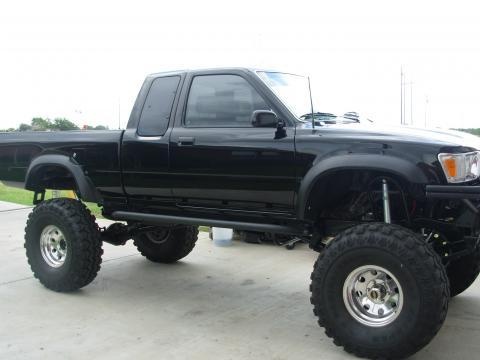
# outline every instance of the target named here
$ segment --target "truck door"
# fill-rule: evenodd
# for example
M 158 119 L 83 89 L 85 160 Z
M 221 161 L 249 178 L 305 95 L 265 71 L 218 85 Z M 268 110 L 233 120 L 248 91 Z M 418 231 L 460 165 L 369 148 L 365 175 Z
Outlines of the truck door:
M 181 75 L 155 77 L 146 81 L 138 98 L 142 99 L 142 92 L 146 93 L 143 98 L 143 102 L 135 104 L 134 110 L 140 114 L 138 123 L 130 123 L 124 134 L 122 144 L 122 163 L 124 187 L 131 205 L 138 205 L 143 209 L 151 205 L 157 207 L 172 198 L 171 185 L 168 175 L 169 158 L 168 157 L 169 137 L 173 123 L 170 119 L 177 98 L 176 94 L 180 86 Z
M 253 110 L 273 110 L 267 101 L 254 87 L 254 83 L 240 73 L 222 74 L 197 73 L 189 77 L 182 112 L 170 137 L 170 173 L 172 177 L 173 193 L 178 202 L 179 207 L 205 207 L 261 211 L 272 211 L 289 212 L 293 210 L 295 182 L 294 149 L 294 126 L 286 126 L 283 138 L 275 138 L 276 127 L 265 128 L 253 126 L 251 121 Z

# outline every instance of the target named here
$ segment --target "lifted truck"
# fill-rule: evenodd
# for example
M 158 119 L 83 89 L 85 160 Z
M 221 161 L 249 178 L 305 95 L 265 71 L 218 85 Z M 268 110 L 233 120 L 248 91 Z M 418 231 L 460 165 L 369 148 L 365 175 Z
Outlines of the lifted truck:
M 34 275 L 48 288 L 57 291 L 72 291 L 90 283 L 100 269 L 103 241 L 122 246 L 130 238 L 142 254 L 153 262 L 174 262 L 188 255 L 196 243 L 198 225 L 229 227 L 242 230 L 299 237 L 320 253 L 311 277 L 311 301 L 320 324 L 338 345 L 359 356 L 374 358 L 399 358 L 411 355 L 429 343 L 444 322 L 450 297 L 458 295 L 471 285 L 480 271 L 479 229 L 480 169 L 480 139 L 466 134 L 400 127 L 385 128 L 345 118 L 341 121 L 326 122 L 311 107 L 307 78 L 291 74 L 235 68 L 161 73 L 148 76 L 139 93 L 125 131 L 93 131 L 0 133 L 0 180 L 9 185 L 23 187 L 34 192 L 34 208 L 28 219 L 25 236 L 26 254 Z M 82 201 L 99 203 L 106 218 L 119 221 L 106 229 L 100 229 L 82 202 L 70 199 L 44 200 L 45 189 L 72 189 Z

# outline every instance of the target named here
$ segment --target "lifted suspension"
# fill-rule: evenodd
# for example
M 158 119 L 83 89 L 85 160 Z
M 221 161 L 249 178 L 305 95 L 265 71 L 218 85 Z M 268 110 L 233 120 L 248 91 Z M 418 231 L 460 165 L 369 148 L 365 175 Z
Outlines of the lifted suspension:
M 382 179 L 382 186 L 383 200 L 383 204 L 384 222 L 390 225 L 391 221 L 390 200 L 389 195 L 389 190 L 388 183 L 386 179 Z
M 126 242 L 131 239 L 136 235 L 152 231 L 159 228 L 156 226 L 137 224 L 132 224 L 114 223 L 106 228 L 105 227 L 101 229 L 101 235 L 102 241 L 109 243 L 116 246 L 125 245 Z

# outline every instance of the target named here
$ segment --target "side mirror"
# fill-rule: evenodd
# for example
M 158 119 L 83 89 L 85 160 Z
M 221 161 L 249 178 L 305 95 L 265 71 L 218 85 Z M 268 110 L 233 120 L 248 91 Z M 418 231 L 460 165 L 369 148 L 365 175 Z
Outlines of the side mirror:
M 253 127 L 264 127 L 275 128 L 282 127 L 285 125 L 284 124 L 283 120 L 279 120 L 274 112 L 267 110 L 255 110 L 252 115 L 252 120 L 251 120 Z M 280 125 L 280 121 L 282 124 L 284 125 Z

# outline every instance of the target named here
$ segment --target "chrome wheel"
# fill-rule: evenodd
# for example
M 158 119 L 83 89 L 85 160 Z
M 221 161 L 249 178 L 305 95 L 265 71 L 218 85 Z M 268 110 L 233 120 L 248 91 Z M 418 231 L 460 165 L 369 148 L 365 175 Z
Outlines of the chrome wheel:
M 381 267 L 373 265 L 366 265 L 356 269 L 349 274 L 343 286 L 343 299 L 347 310 L 358 322 L 371 327 L 379 327 L 387 325 L 391 323 L 397 318 L 401 311 L 403 306 L 403 292 L 400 284 L 393 274 Z
M 40 239 L 40 248 L 42 256 L 45 261 L 48 265 L 52 267 L 57 268 L 63 265 L 65 261 L 67 254 L 67 245 L 66 240 L 63 234 L 59 228 L 53 225 L 49 225 L 44 228 L 41 234 Z

